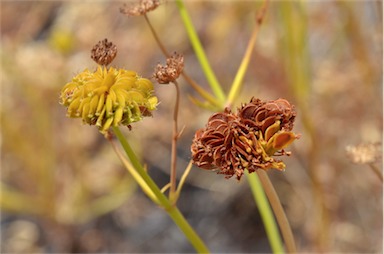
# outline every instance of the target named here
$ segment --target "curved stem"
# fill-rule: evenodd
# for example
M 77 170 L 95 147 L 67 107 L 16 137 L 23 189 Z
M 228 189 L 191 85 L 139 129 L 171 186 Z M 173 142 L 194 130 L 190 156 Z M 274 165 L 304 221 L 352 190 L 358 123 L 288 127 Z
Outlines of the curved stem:
M 256 174 L 249 174 L 247 170 L 245 173 L 248 181 L 258 209 L 262 218 L 268 239 L 270 243 L 271 247 L 273 253 L 283 253 L 284 249 L 277 225 L 276 224 L 274 216 L 260 181 Z
M 132 164 L 137 172 L 142 178 L 145 183 L 151 191 L 156 197 L 156 199 L 161 207 L 163 207 L 168 214 L 184 234 L 191 244 L 196 250 L 199 253 L 209 253 L 208 249 L 204 243 L 187 221 L 176 206 L 171 203 L 169 199 L 165 196 L 144 169 L 140 162 L 122 133 L 118 127 L 112 127 L 115 134 L 124 149 Z
M 235 99 L 238 95 L 242 87 L 244 77 L 250 61 L 253 51 L 253 50 L 257 37 L 259 31 L 265 15 L 268 6 L 269 0 L 265 0 L 263 5 L 257 14 L 256 19 L 256 24 L 254 28 L 250 39 L 248 43 L 247 48 L 241 63 L 237 72 L 234 80 L 231 86 L 226 104 L 227 107 L 231 107 Z
M 278 196 L 267 174 L 264 170 L 256 170 L 257 173 L 264 188 L 266 194 L 268 198 L 275 215 L 281 231 L 286 247 L 288 253 L 297 253 L 294 238 L 292 233 L 291 228 L 283 208 L 281 204 Z
M 168 199 L 165 197 L 156 184 L 144 169 L 139 160 L 127 141 L 122 133 L 118 127 L 112 127 L 113 130 L 116 136 L 121 144 L 132 164 L 136 170 L 143 179 L 145 182 L 153 192 L 161 204 L 165 205 L 168 203 Z

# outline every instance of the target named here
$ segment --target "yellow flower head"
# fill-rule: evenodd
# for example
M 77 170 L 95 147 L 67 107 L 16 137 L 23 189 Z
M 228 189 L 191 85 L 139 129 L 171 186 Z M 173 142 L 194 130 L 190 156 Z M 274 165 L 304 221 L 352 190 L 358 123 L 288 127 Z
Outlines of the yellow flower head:
M 153 85 L 151 81 L 147 79 L 139 77 L 136 72 L 122 69 L 108 68 L 99 66 L 95 72 L 92 72 L 87 69 L 82 72 L 73 78 L 72 81 L 66 84 L 61 91 L 60 98 L 60 103 L 67 107 L 67 116 L 74 118 L 82 118 L 83 122 L 92 125 L 98 126 L 101 132 L 106 132 L 112 126 L 124 125 L 128 126 L 132 123 L 140 120 L 145 116 L 151 116 L 151 111 L 155 110 L 158 102 L 157 97 L 153 95 L 154 91 Z

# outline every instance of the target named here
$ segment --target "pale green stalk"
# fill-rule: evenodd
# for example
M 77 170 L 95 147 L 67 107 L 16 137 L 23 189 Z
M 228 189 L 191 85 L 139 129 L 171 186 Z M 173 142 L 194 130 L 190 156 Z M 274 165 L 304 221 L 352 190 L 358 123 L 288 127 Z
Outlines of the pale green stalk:
M 306 5 L 306 1 L 284 1 L 279 4 L 281 32 L 283 32 L 281 39 L 282 53 L 288 79 L 298 106 L 301 112 L 301 120 L 306 133 L 307 139 L 311 141 L 311 145 L 307 152 L 308 162 L 307 171 L 312 182 L 314 198 L 314 203 L 317 213 L 312 216 L 315 224 L 317 237 L 315 239 L 318 250 L 325 250 L 330 243 L 329 231 L 330 229 L 329 212 L 325 205 L 325 198 L 323 189 L 317 173 L 319 156 L 318 147 L 318 140 L 316 128 L 312 119 L 310 91 L 311 85 L 311 65 L 308 42 L 308 23 Z
M 212 90 L 215 95 L 220 101 L 224 103 L 226 97 L 210 65 L 200 41 L 193 24 L 189 15 L 182 0 L 176 0 L 177 7 L 179 8 L 179 12 L 183 22 L 193 48 L 201 66 L 204 73 Z
M 268 238 L 271 248 L 273 253 L 284 253 L 283 243 L 282 242 L 276 222 L 266 196 L 264 190 L 258 177 L 256 173 L 250 174 L 246 171 L 246 175 L 257 207 L 260 213 Z
M 265 170 L 257 170 L 257 174 L 263 187 L 263 188 L 272 208 L 274 213 L 283 237 L 285 243 L 286 249 L 288 253 L 296 253 L 296 247 L 292 231 L 290 225 L 283 208 L 281 204 L 280 200 Z
M 253 51 L 253 50 L 257 37 L 259 31 L 268 6 L 268 0 L 266 0 L 257 15 L 256 21 L 257 21 L 255 28 L 254 28 L 252 33 L 251 38 L 248 43 L 246 51 L 243 58 L 231 87 L 228 97 L 227 101 L 226 106 L 231 107 L 234 101 L 237 97 L 241 89 L 243 84 L 243 80 L 249 64 Z
M 150 195 L 154 195 L 158 201 L 159 205 L 164 208 L 164 209 L 184 234 L 198 253 L 209 253 L 208 249 L 204 243 L 180 212 L 178 208 L 170 202 L 167 198 L 160 190 L 156 184 L 144 169 L 139 160 L 118 127 L 113 127 L 113 131 L 118 139 L 130 160 L 137 172 L 142 178 L 145 183 L 151 191 Z

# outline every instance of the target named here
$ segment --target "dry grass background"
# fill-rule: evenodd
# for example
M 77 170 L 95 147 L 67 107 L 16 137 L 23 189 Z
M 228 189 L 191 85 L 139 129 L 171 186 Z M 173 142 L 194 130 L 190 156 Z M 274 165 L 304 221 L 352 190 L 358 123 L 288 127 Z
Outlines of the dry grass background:
M 108 144 L 95 128 L 81 125 L 81 121 L 65 118 L 65 109 L 58 104 L 59 90 L 72 76 L 86 68 L 96 68 L 90 57 L 90 48 L 99 40 L 107 38 L 118 46 L 118 55 L 113 65 L 135 70 L 145 77 L 151 76 L 155 64 L 165 61 L 142 17 L 128 18 L 118 12 L 122 2 L 96 1 L 81 3 L 74 1 L 1 1 L 1 131 L 2 135 L 1 168 L 1 252 L 35 253 L 108 252 L 193 252 L 191 246 L 164 212 L 155 206 L 144 196 L 124 170 Z M 286 23 L 287 2 L 272 2 L 258 38 L 242 92 L 236 103 L 247 102 L 252 95 L 265 99 L 286 98 L 299 105 L 296 131 L 303 136 L 293 146 L 293 155 L 286 159 L 287 169 L 284 173 L 271 171 L 270 176 L 285 208 L 300 252 L 332 252 L 383 253 L 383 199 L 382 184 L 366 165 L 353 165 L 346 155 L 345 146 L 382 141 L 383 113 L 382 102 L 382 3 L 378 1 L 309 1 L 301 10 L 297 2 L 293 3 L 291 23 Z M 179 207 L 213 252 L 270 252 L 269 246 L 260 218 L 245 180 L 238 181 L 195 168 L 189 177 L 179 203 Z M 254 13 L 262 2 L 243 1 L 193 1 L 186 4 L 219 80 L 227 91 L 236 72 L 254 24 Z M 150 174 L 160 186 L 167 183 L 170 158 L 171 124 L 174 90 L 167 86 L 156 86 L 156 92 L 161 102 L 153 117 L 133 125 L 133 130 L 125 133 L 149 167 Z M 198 83 L 208 87 L 189 42 L 175 4 L 170 0 L 148 15 L 169 50 L 183 53 L 186 61 L 185 69 Z M 189 146 L 195 130 L 203 126 L 210 113 L 193 105 L 186 96 L 194 92 L 181 80 L 183 95 L 179 123 L 186 126 L 178 148 L 180 174 L 190 158 Z M 301 99 L 294 87 L 296 71 L 305 72 L 307 95 L 304 106 L 299 103 Z M 302 55 L 289 55 L 289 41 L 303 42 Z M 301 120 L 303 111 L 308 111 L 313 130 L 310 134 Z M 296 64 L 304 56 L 305 67 L 299 71 Z M 319 181 L 316 186 L 312 181 L 313 177 Z M 297 32 L 304 27 L 305 35 Z M 382 168 L 381 159 L 375 166 Z M 322 199 L 315 198 L 320 190 Z

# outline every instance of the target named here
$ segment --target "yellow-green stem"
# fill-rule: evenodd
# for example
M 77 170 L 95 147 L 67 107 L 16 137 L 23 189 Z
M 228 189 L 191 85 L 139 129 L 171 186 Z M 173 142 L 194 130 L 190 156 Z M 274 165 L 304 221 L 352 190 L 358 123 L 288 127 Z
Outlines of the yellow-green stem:
M 163 194 L 155 183 L 152 179 L 147 173 L 144 169 L 137 157 L 122 133 L 118 127 L 112 127 L 113 131 L 118 139 L 130 160 L 132 164 L 144 181 L 148 186 L 156 197 L 159 202 L 160 206 L 166 211 L 175 223 L 181 230 L 194 248 L 199 253 L 209 253 L 208 249 L 204 243 L 187 221 L 176 206 L 171 203 L 169 199 Z
M 205 75 L 211 88 L 217 99 L 224 103 L 225 101 L 225 95 L 210 65 L 200 41 L 190 17 L 188 13 L 182 0 L 175 0 L 180 14 L 188 35 L 190 41 Z
M 253 51 L 254 46 L 257 38 L 258 33 L 266 12 L 268 5 L 269 0 L 265 0 L 263 5 L 259 11 L 256 18 L 257 22 L 254 28 L 245 53 L 234 80 L 231 86 L 231 87 L 226 104 L 227 107 L 231 107 L 234 101 L 237 97 L 242 87 L 244 77 L 250 61 Z
M 211 104 L 217 106 L 215 107 L 221 106 L 217 99 L 207 92 L 200 86 L 191 78 L 186 74 L 184 70 L 183 70 L 181 74 L 192 88 L 198 93 L 205 99 L 211 103 Z M 169 52 L 166 49 L 164 45 L 161 41 L 155 30 L 152 25 L 147 15 L 145 14 L 144 16 L 153 36 L 154 36 L 155 40 L 165 57 L 169 58 L 170 56 Z
M 284 1 L 279 4 L 281 15 L 280 14 L 282 31 L 286 33 L 282 35 L 283 57 L 287 75 L 298 106 L 301 112 L 301 120 L 305 129 L 308 140 L 310 140 L 311 146 L 308 150 L 308 166 L 307 171 L 310 177 L 312 183 L 315 209 L 318 213 L 313 215 L 313 220 L 316 224 L 315 228 L 317 229 L 315 243 L 319 251 L 325 251 L 329 244 L 329 212 L 325 204 L 325 198 L 321 183 L 317 174 L 318 160 L 318 140 L 316 132 L 316 127 L 313 122 L 310 101 L 310 90 L 311 86 L 310 69 L 311 62 L 307 43 L 308 39 L 307 27 L 308 21 L 306 15 L 306 2 L 302 1 Z
M 257 170 L 257 173 L 264 188 L 266 194 L 273 210 L 280 228 L 286 247 L 287 253 L 296 253 L 296 247 L 294 239 L 291 228 L 283 208 L 281 204 L 278 196 L 267 174 L 264 170 Z
M 246 171 L 246 175 L 256 204 L 262 219 L 271 248 L 273 253 L 284 253 L 284 249 L 277 225 L 270 206 L 260 181 L 257 174 L 250 174 Z

